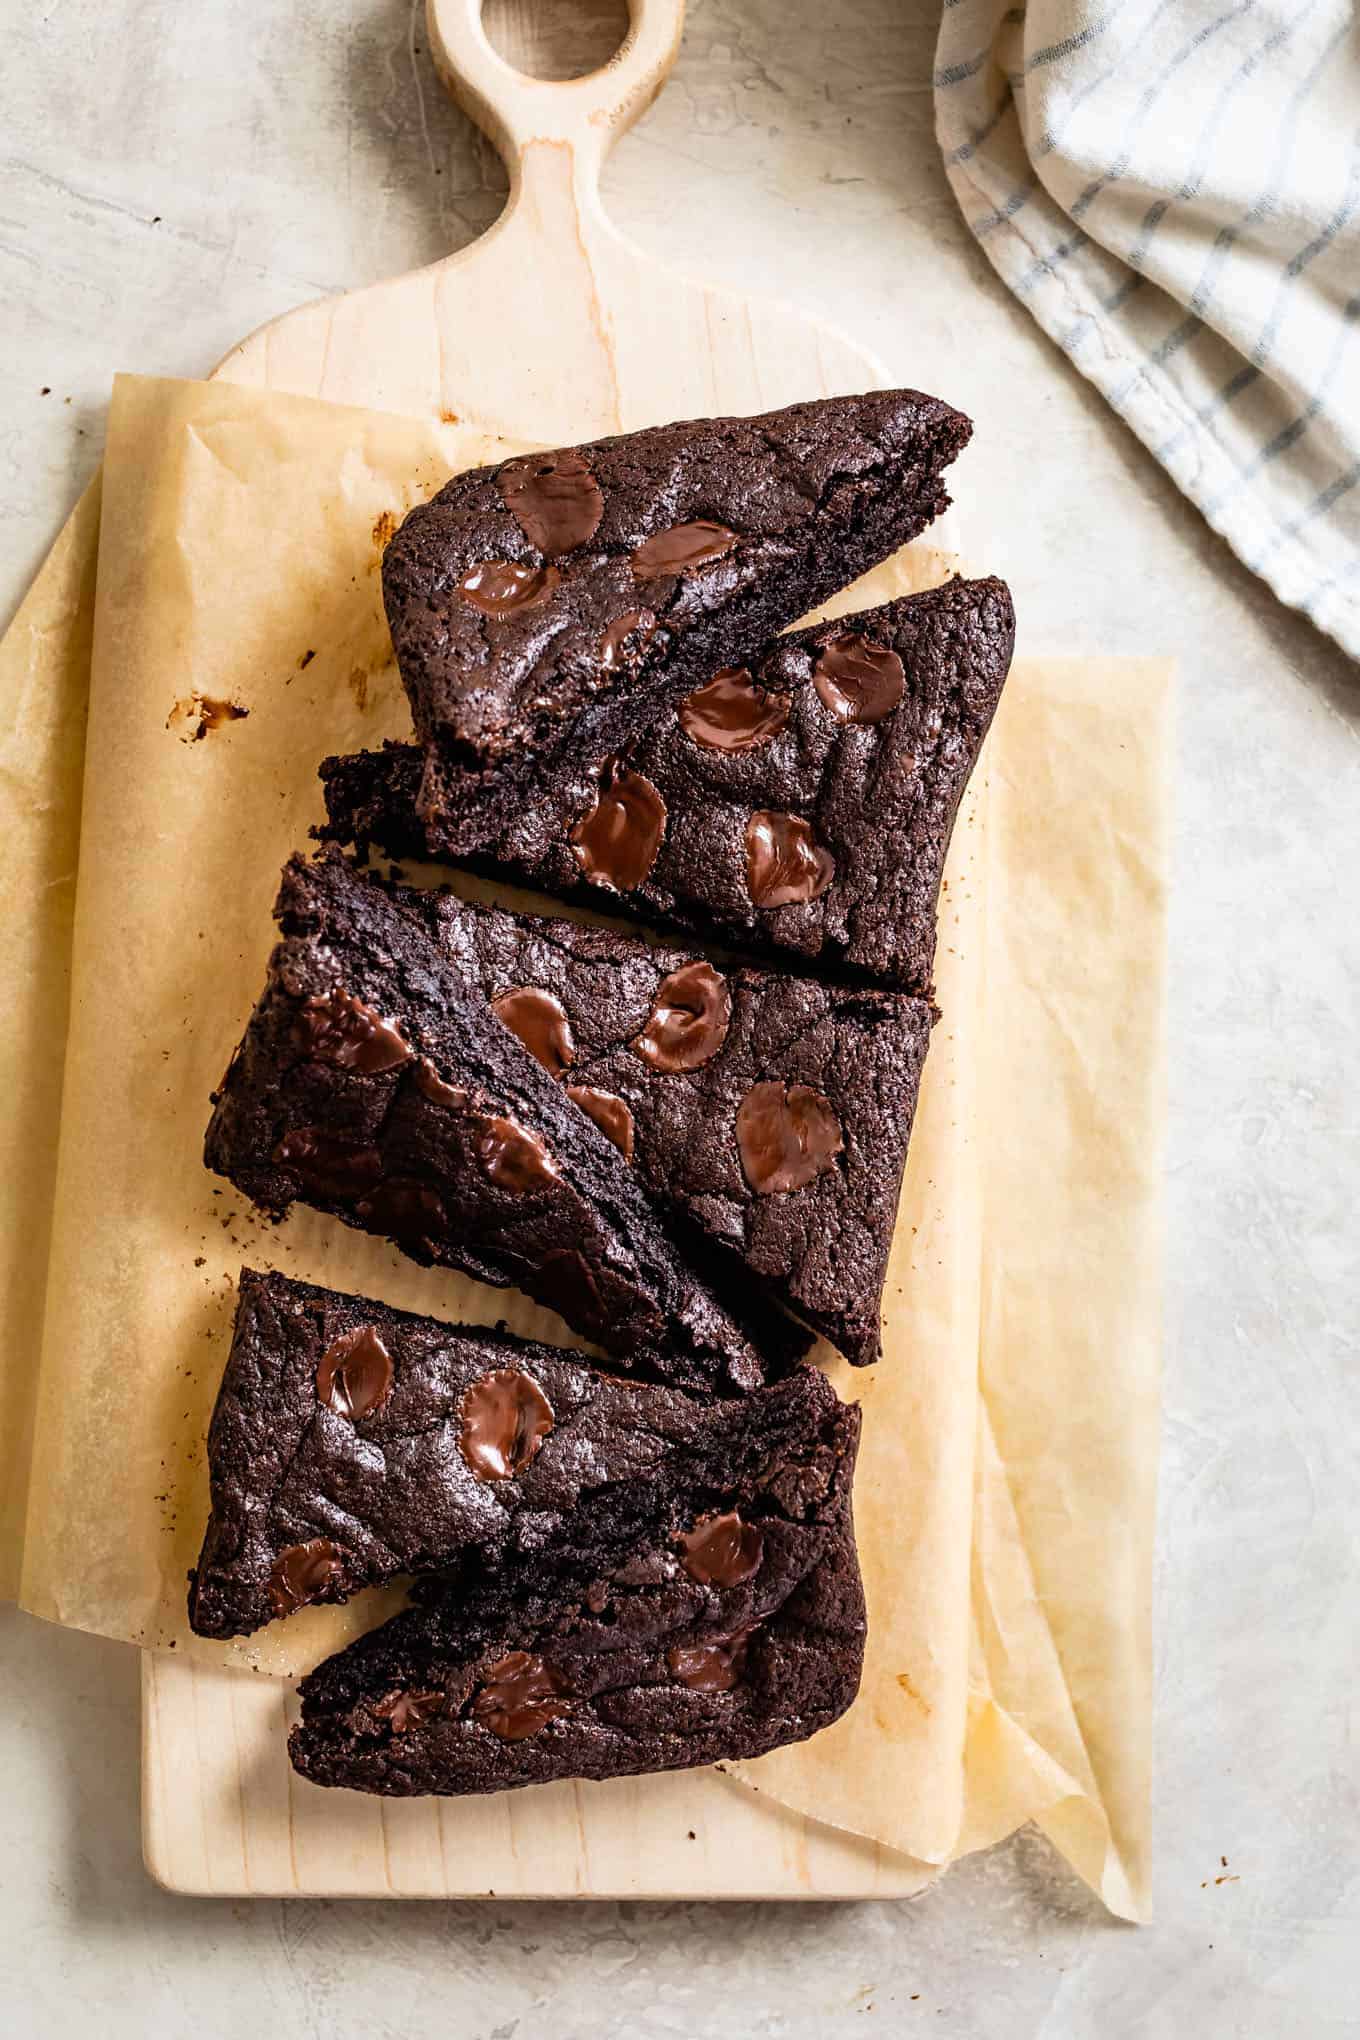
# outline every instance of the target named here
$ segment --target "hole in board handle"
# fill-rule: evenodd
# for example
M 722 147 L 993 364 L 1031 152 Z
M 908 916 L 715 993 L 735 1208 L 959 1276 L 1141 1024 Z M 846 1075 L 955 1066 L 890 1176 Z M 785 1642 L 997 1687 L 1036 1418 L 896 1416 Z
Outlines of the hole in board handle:
M 626 40 L 631 23 L 626 0 L 532 0 L 482 0 L 482 22 L 486 36 L 499 55 L 522 74 L 539 80 L 559 82 L 583 77 L 604 68 Z

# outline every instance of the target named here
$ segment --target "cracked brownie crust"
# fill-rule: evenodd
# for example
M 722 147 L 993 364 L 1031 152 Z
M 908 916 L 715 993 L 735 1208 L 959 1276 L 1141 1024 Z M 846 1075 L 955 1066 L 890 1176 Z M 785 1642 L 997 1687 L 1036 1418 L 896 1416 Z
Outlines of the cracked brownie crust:
M 592 772 L 720 667 L 748 660 L 775 633 L 917 535 L 949 502 L 939 476 L 972 433 L 968 419 L 932 397 L 901 390 L 801 404 L 760 417 L 713 419 L 671 425 L 462 474 L 409 515 L 385 552 L 382 583 L 394 647 L 425 755 L 418 810 L 459 853 L 486 843 L 545 792 L 565 765 Z

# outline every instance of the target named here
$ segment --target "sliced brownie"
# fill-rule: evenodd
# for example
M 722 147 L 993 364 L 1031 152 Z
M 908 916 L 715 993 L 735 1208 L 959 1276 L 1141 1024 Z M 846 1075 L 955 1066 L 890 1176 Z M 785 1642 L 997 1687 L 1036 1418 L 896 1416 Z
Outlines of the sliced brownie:
M 467 862 L 560 894 L 845 971 L 923 994 L 931 984 L 937 899 L 955 814 L 1002 691 L 1013 649 L 1014 613 L 1004 582 L 960 581 L 789 636 L 770 646 L 752 668 L 714 673 L 600 775 L 559 770 L 549 793 Z M 417 812 L 423 757 L 417 747 L 393 745 L 378 753 L 328 760 L 322 769 L 333 838 L 407 855 L 458 856 L 455 842 Z
M 662 1540 L 703 1506 L 707 1497 L 757 1479 L 771 1462 L 822 1424 L 836 1401 L 824 1377 L 809 1367 L 752 1396 L 716 1400 L 608 1376 L 574 1355 L 497 1330 L 455 1326 L 286 1278 L 242 1270 L 234 1337 L 208 1436 L 211 1514 L 190 1592 L 191 1627 L 205 1637 L 244 1635 L 310 1601 L 333 1602 L 402 1573 L 486 1571 L 550 1550 L 592 1575 L 611 1570 L 637 1541 Z
M 851 1524 L 851 1480 L 859 1430 L 859 1410 L 836 1404 L 828 1390 L 813 1421 L 774 1451 L 756 1479 L 711 1491 L 697 1516 L 676 1515 L 671 1534 L 641 1545 L 626 1562 L 602 1578 L 555 1546 L 462 1593 L 426 1586 L 418 1604 L 324 1663 L 302 1683 L 302 1719 L 289 1738 L 293 1766 L 316 1783 L 393 1795 L 476 1793 L 565 1778 L 606 1778 L 749 1757 L 810 1736 L 845 1712 L 859 1687 L 865 1632 L 864 1604 Z
M 527 805 L 551 795 L 560 771 L 595 769 L 723 666 L 749 660 L 767 639 L 918 534 L 949 501 L 939 476 L 970 437 L 970 421 L 938 400 L 911 390 L 809 402 L 763 416 L 673 424 L 568 450 L 518 458 L 456 477 L 408 516 L 383 556 L 384 595 L 397 658 L 426 758 L 417 807 L 456 851 L 487 844 Z
M 881 1297 L 919 1081 L 934 1013 L 926 1001 L 904 995 L 821 984 L 803 977 L 712 964 L 690 950 L 656 948 L 620 932 L 477 907 L 445 891 L 398 893 L 423 913 L 443 952 L 566 1091 L 614 1141 L 646 1187 L 769 1286 L 775 1297 L 860 1365 L 879 1358 Z
M 206 1165 L 232 1180 L 265 1211 L 282 1215 L 296 1198 L 388 1239 L 418 1261 L 456 1267 L 492 1284 L 519 1286 L 607 1349 L 620 1367 L 725 1393 L 750 1388 L 764 1377 L 761 1353 L 705 1280 L 681 1258 L 616 1147 L 503 1028 L 482 997 L 433 943 L 423 919 L 333 852 L 309 864 L 294 858 L 286 868 L 276 911 L 284 935 L 271 958 L 266 987 L 218 1092 L 205 1143 Z M 795 1349 L 794 1328 L 771 1310 L 762 1329 L 777 1360 Z

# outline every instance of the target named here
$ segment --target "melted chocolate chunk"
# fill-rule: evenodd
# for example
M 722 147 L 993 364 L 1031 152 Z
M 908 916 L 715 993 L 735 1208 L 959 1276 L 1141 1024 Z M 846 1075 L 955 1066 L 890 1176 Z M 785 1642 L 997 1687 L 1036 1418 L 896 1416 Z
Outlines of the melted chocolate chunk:
M 439 1075 L 433 1064 L 427 1058 L 421 1057 L 417 1062 L 414 1074 L 416 1086 L 426 1098 L 452 1111 L 464 1112 L 469 1105 L 470 1097 L 466 1089 L 446 1083 Z
M 478 563 L 468 570 L 456 584 L 458 592 L 474 607 L 490 618 L 499 619 L 544 600 L 558 584 L 560 577 L 556 569 L 549 566 L 533 567 L 523 563 L 491 560 Z
M 666 807 L 656 788 L 642 775 L 613 766 L 601 787 L 594 806 L 572 827 L 570 838 L 574 854 L 589 882 L 621 892 L 629 891 L 643 883 L 655 862 L 665 827 Z
M 664 529 L 641 543 L 632 553 L 632 570 L 637 579 L 644 580 L 685 573 L 723 557 L 738 543 L 737 534 L 726 526 L 706 520 L 695 520 Z
M 558 1166 L 539 1137 L 510 1116 L 484 1116 L 478 1120 L 477 1156 L 490 1182 L 508 1191 L 519 1193 L 542 1188 L 559 1178 Z
M 603 513 L 603 495 L 585 459 L 573 450 L 515 458 L 502 467 L 497 478 L 502 499 L 532 543 L 547 556 L 562 554 L 586 543 L 595 533 Z
M 829 639 L 819 651 L 814 670 L 814 686 L 823 703 L 843 721 L 869 725 L 883 719 L 899 705 L 905 692 L 905 672 L 901 658 L 892 650 L 848 629 Z
M 477 1478 L 488 1482 L 515 1477 L 529 1464 L 554 1426 L 555 1416 L 547 1397 L 531 1377 L 519 1369 L 507 1367 L 481 1377 L 469 1384 L 460 1404 L 460 1452 Z
M 316 1371 L 317 1399 L 336 1414 L 353 1420 L 373 1414 L 385 1403 L 391 1391 L 394 1375 L 392 1356 L 373 1326 L 361 1326 L 333 1340 L 323 1352 Z
M 575 1045 L 565 1009 L 553 994 L 535 987 L 516 987 L 498 995 L 491 1003 L 498 1019 L 517 1037 L 551 1077 L 561 1077 L 575 1060 Z
M 325 1199 L 343 1202 L 362 1196 L 378 1182 L 383 1167 L 378 1150 L 328 1133 L 317 1127 L 303 1126 L 287 1132 L 272 1150 L 272 1160 L 298 1177 L 306 1188 Z
M 443 1691 L 398 1691 L 387 1694 L 374 1704 L 371 1711 L 377 1718 L 387 1721 L 393 1734 L 402 1734 L 414 1727 L 422 1727 L 439 1716 L 443 1712 L 447 1697 Z
M 763 909 L 810 901 L 825 892 L 835 876 L 835 862 L 830 852 L 816 841 L 808 821 L 791 814 L 764 810 L 753 813 L 746 826 L 747 886 L 754 904 Z
M 305 1055 L 338 1068 L 366 1074 L 377 1074 L 398 1067 L 411 1059 L 414 1052 L 396 1025 L 356 996 L 337 986 L 324 996 L 307 998 L 296 1020 L 299 1040 Z
M 567 1710 L 567 1685 L 561 1674 L 541 1657 L 522 1651 L 512 1651 L 486 1669 L 485 1682 L 473 1700 L 471 1714 L 504 1741 L 522 1740 L 539 1732 L 553 1719 Z
M 599 659 L 602 671 L 609 673 L 625 668 L 634 669 L 640 665 L 648 649 L 661 630 L 654 612 L 647 608 L 625 612 L 607 629 L 600 640 Z
M 432 1253 L 436 1241 L 448 1232 L 448 1216 L 442 1200 L 433 1188 L 412 1178 L 393 1177 L 381 1181 L 357 1207 L 357 1215 L 373 1230 L 389 1238 L 408 1251 L 414 1248 Z
M 667 1653 L 667 1664 L 673 1676 L 691 1690 L 703 1692 L 726 1692 L 736 1685 L 742 1669 L 749 1632 L 743 1632 L 730 1638 L 692 1646 L 672 1646 Z
M 339 1547 L 328 1539 L 316 1539 L 284 1549 L 275 1560 L 269 1577 L 267 1591 L 274 1615 L 281 1618 L 316 1599 L 343 1570 L 343 1556 Z
M 743 1170 L 753 1190 L 761 1194 L 795 1191 L 811 1183 L 817 1176 L 832 1168 L 844 1145 L 841 1124 L 827 1099 L 806 1085 L 767 1081 L 751 1087 L 737 1112 L 737 1139 Z
M 671 1074 L 696 1070 L 718 1053 L 725 1041 L 730 1021 L 731 1003 L 728 982 L 704 959 L 683 966 L 666 976 L 658 986 L 649 1020 L 631 1045 L 635 1053 L 659 1072 Z
M 771 695 L 756 686 L 747 668 L 724 668 L 682 702 L 678 713 L 682 728 L 692 740 L 703 747 L 726 752 L 746 752 L 771 741 L 787 724 L 791 706 L 786 695 Z
M 634 1120 L 630 1108 L 624 1099 L 610 1092 L 585 1085 L 573 1084 L 567 1086 L 567 1094 L 594 1122 L 620 1152 L 625 1160 L 631 1162 L 634 1151 Z
M 736 1586 L 751 1578 L 759 1568 L 763 1552 L 763 1534 L 758 1525 L 744 1522 L 736 1510 L 704 1515 L 679 1538 L 684 1568 L 696 1582 L 727 1588 Z
M 583 1254 L 573 1247 L 549 1252 L 532 1278 L 531 1294 L 547 1307 L 555 1311 L 569 1323 L 588 1331 L 604 1332 L 609 1326 L 609 1318 L 596 1272 Z

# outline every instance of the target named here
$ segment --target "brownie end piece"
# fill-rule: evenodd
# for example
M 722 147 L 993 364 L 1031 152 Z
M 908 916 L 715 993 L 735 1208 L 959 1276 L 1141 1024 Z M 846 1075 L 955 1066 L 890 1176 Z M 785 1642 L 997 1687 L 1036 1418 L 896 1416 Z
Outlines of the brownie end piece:
M 397 658 L 425 755 L 417 806 L 454 851 L 467 852 L 490 842 L 566 763 L 594 771 L 718 668 L 747 662 L 763 642 L 917 535 L 948 503 L 940 474 L 970 437 L 970 422 L 936 398 L 899 389 L 805 403 L 759 417 L 698 420 L 509 462 L 456 477 L 408 516 L 383 556 L 384 597 Z
M 302 1717 L 288 1745 L 294 1767 L 312 1782 L 396 1796 L 479 1793 L 570 1777 L 599 1779 L 751 1757 L 808 1737 L 843 1714 L 859 1688 L 865 1633 L 864 1602 L 853 1538 L 851 1485 L 860 1413 L 836 1402 L 828 1389 L 814 1420 L 774 1453 L 755 1484 L 714 1492 L 704 1510 L 662 1543 L 639 1546 L 609 1578 L 592 1579 L 548 1551 L 534 1569 L 510 1573 L 455 1597 L 431 1585 L 425 1600 L 320 1666 L 302 1685 Z

